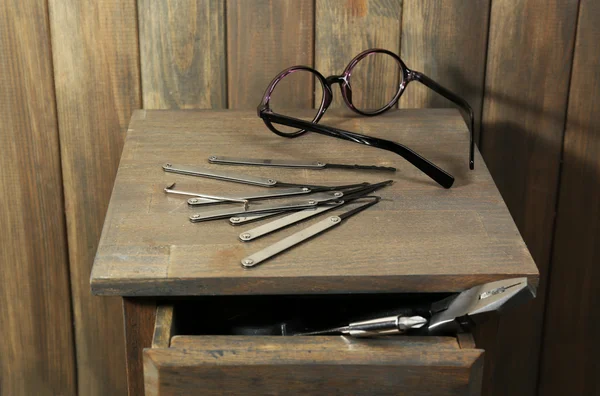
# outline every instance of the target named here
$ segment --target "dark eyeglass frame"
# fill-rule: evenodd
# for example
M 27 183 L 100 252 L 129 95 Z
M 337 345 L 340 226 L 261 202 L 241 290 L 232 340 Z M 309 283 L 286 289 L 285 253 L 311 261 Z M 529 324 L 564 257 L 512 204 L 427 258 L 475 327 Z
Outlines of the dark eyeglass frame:
M 404 145 L 388 140 L 373 137 L 318 124 L 333 99 L 332 85 L 338 83 L 345 103 L 352 111 L 365 116 L 375 116 L 383 113 L 394 107 L 408 84 L 412 81 L 418 81 L 457 105 L 466 115 L 470 133 L 469 164 L 470 169 L 474 169 L 474 114 L 470 105 L 461 97 L 437 83 L 423 74 L 409 69 L 397 55 L 387 50 L 377 48 L 363 51 L 350 62 L 341 75 L 334 75 L 326 78 L 316 70 L 307 66 L 294 66 L 286 69 L 277 75 L 269 85 L 266 90 L 262 100 L 257 109 L 259 115 L 269 129 L 278 135 L 288 138 L 295 138 L 309 131 L 391 151 L 401 156 L 445 188 L 450 188 L 454 181 L 454 177 Z M 353 68 L 364 58 L 378 53 L 387 54 L 395 59 L 400 69 L 402 80 L 396 93 L 391 101 L 383 107 L 371 112 L 363 111 L 355 107 L 352 101 L 352 91 L 349 81 Z M 323 97 L 316 115 L 311 122 L 279 114 L 272 111 L 269 104 L 272 93 L 279 82 L 286 76 L 297 71 L 308 71 L 315 75 L 323 86 Z M 279 131 L 273 124 L 278 124 L 301 129 L 290 133 Z

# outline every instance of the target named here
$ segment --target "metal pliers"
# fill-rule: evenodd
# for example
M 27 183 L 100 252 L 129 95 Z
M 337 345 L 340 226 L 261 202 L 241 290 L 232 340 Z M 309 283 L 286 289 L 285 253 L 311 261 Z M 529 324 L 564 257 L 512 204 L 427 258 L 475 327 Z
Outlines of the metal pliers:
M 307 333 L 299 333 L 294 335 L 322 335 L 339 333 L 357 337 L 368 337 L 386 335 L 411 333 L 419 335 L 453 335 L 463 332 L 472 331 L 475 325 L 487 319 L 491 314 L 524 302 L 535 296 L 535 290 L 528 282 L 527 277 L 502 280 L 479 285 L 431 304 L 428 318 L 419 315 L 413 316 L 389 316 L 351 323 L 345 326 Z

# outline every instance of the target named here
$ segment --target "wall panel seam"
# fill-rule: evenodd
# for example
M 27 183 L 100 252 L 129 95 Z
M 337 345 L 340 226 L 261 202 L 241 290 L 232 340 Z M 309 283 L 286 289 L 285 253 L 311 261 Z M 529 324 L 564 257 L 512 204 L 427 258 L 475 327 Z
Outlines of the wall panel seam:
M 317 0 L 313 0 L 312 4 L 313 4 L 313 32 L 312 55 L 312 63 L 310 66 L 316 69 L 316 60 L 317 26 L 317 10 L 316 12 L 317 4 Z M 312 108 L 316 108 L 316 100 L 314 92 L 316 90 L 314 78 L 312 82 L 313 86 L 313 94 L 311 95 L 312 99 Z
M 399 52 L 397 54 L 400 58 L 402 54 L 402 40 L 404 24 L 405 11 L 404 9 L 406 2 L 406 0 L 402 0 L 400 9 L 399 24 L 399 39 L 397 51 Z M 400 97 L 394 107 L 395 108 L 400 109 Z M 399 74 L 398 79 L 398 84 L 399 84 L 401 77 Z
M 554 210 L 552 214 L 552 233 L 550 242 L 546 280 L 546 289 L 543 298 L 545 302 L 543 307 L 542 324 L 541 332 L 539 341 L 540 345 L 538 359 L 538 366 L 536 382 L 536 394 L 540 396 L 540 389 L 542 373 L 542 367 L 545 356 L 544 348 L 543 348 L 546 335 L 546 321 L 550 307 L 549 306 L 549 298 L 551 291 L 553 266 L 554 262 L 554 252 L 556 240 L 558 212 L 560 200 L 564 159 L 566 130 L 569 116 L 569 104 L 571 96 L 571 86 L 574 68 L 575 54 L 579 32 L 578 30 L 580 17 L 581 0 L 578 0 L 571 52 L 570 50 L 571 59 L 569 77 L 567 84 L 567 91 L 565 105 L 560 153 L 559 168 L 557 174 L 557 185 L 555 194 L 556 196 Z
M 134 23 L 136 23 L 137 39 L 138 53 L 137 64 L 139 72 L 139 77 L 138 86 L 140 87 L 139 92 L 139 97 L 138 99 L 141 106 L 141 109 L 145 109 L 146 107 L 144 100 L 143 72 L 141 57 L 142 51 L 141 45 L 140 22 L 140 12 L 139 1 L 136 0 L 135 3 L 136 13 L 135 11 L 136 19 Z
M 223 53 L 224 61 L 224 75 L 225 77 L 223 82 L 225 86 L 224 85 L 225 105 L 225 109 L 229 109 L 229 59 L 229 53 L 230 49 L 228 39 L 228 31 L 229 27 L 228 20 L 228 13 L 227 0 L 223 0 L 223 23 L 224 55 Z
M 64 182 L 64 168 L 62 152 L 62 143 L 60 131 L 60 122 L 59 118 L 58 103 L 56 92 L 56 76 L 54 64 L 53 42 L 52 41 L 53 29 L 50 17 L 50 4 L 48 0 L 45 0 L 46 6 L 46 19 L 48 30 L 49 59 L 52 79 L 52 88 L 54 99 L 54 105 L 56 129 L 58 148 L 58 158 L 60 166 L 60 197 L 62 205 L 62 216 L 64 220 L 63 226 L 64 242 L 66 252 L 65 256 L 66 262 L 66 273 L 69 290 L 69 310 L 71 321 L 68 325 L 71 329 L 71 343 L 73 346 L 71 360 L 75 363 L 73 364 L 74 370 L 73 377 L 75 393 L 77 396 L 79 388 L 77 343 L 75 339 L 76 330 L 73 288 L 71 276 L 71 257 L 69 253 L 69 244 L 67 218 L 66 200 Z
M 479 133 L 476 137 L 476 144 L 480 152 L 482 152 L 482 143 L 484 112 L 484 103 L 486 91 L 486 84 L 487 72 L 488 58 L 490 43 L 491 18 L 492 8 L 492 4 L 493 0 L 488 0 L 488 16 L 487 20 L 488 22 L 487 26 L 486 43 L 485 51 L 483 68 L 481 100 L 481 105 L 479 111 L 480 115 L 479 120 Z

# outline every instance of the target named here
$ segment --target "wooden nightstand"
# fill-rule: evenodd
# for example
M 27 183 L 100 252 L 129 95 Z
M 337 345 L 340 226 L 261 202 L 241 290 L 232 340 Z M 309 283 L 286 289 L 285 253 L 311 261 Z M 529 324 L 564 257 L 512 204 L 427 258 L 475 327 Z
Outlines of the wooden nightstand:
M 208 394 L 420 394 L 451 395 L 479 394 L 483 351 L 476 348 L 469 335 L 457 337 L 390 337 L 378 339 L 351 339 L 339 336 L 301 337 L 220 334 L 218 323 L 235 307 L 269 311 L 275 320 L 286 312 L 286 306 L 307 304 L 316 314 L 332 307 L 434 299 L 438 295 L 460 291 L 485 282 L 523 276 L 536 286 L 539 273 L 478 151 L 473 172 L 468 169 L 468 131 L 458 111 L 448 109 L 400 110 L 374 118 L 329 113 L 321 123 L 403 143 L 454 175 L 457 180 L 451 189 L 443 189 L 403 159 L 392 153 L 315 134 L 292 139 L 281 138 L 268 131 L 253 111 L 137 111 L 132 118 L 90 282 L 94 294 L 124 297 L 130 394 L 143 394 L 145 380 L 147 394 L 203 393 Z M 195 211 L 189 208 L 184 197 L 166 195 L 162 189 L 174 181 L 181 189 L 220 195 L 256 191 L 256 187 L 163 172 L 162 165 L 167 162 L 215 168 L 298 183 L 335 185 L 394 179 L 394 184 L 378 192 L 383 201 L 349 220 L 344 225 L 283 254 L 249 271 L 240 267 L 240 259 L 320 219 L 303 223 L 249 243 L 240 242 L 237 235 L 253 225 L 234 227 L 224 220 L 194 224 L 187 219 Z M 207 164 L 209 155 L 266 158 L 325 159 L 332 162 L 375 164 L 398 167 L 396 174 L 340 170 L 305 170 L 257 167 L 228 167 Z

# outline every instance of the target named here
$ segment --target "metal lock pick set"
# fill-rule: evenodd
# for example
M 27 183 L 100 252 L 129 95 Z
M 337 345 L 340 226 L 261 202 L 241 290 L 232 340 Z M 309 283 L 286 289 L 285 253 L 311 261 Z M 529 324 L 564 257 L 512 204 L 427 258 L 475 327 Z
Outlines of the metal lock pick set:
M 163 171 L 186 175 L 208 178 L 268 188 L 264 192 L 249 194 L 224 196 L 183 191 L 176 189 L 175 182 L 164 189 L 165 193 L 182 195 L 190 197 L 187 202 L 190 207 L 199 208 L 208 206 L 234 203 L 239 205 L 203 211 L 190 216 L 189 220 L 194 223 L 228 218 L 231 225 L 239 225 L 263 220 L 278 215 L 285 216 L 241 233 L 238 238 L 244 242 L 249 242 L 287 227 L 320 215 L 331 210 L 351 206 L 347 211 L 337 215 L 330 216 L 275 243 L 241 260 L 241 265 L 245 268 L 254 267 L 287 250 L 292 248 L 309 239 L 340 225 L 347 219 L 378 203 L 381 197 L 370 194 L 392 183 L 392 179 L 376 183 L 365 183 L 332 186 L 314 185 L 280 181 L 273 178 L 253 176 L 192 166 L 167 163 L 163 165 Z M 213 164 L 285 167 L 308 169 L 325 169 L 329 168 L 348 169 L 360 169 L 385 172 L 394 172 L 395 168 L 381 166 L 334 164 L 317 161 L 292 161 L 261 159 L 248 159 L 211 156 L 208 161 Z M 268 203 L 260 202 L 269 199 Z

